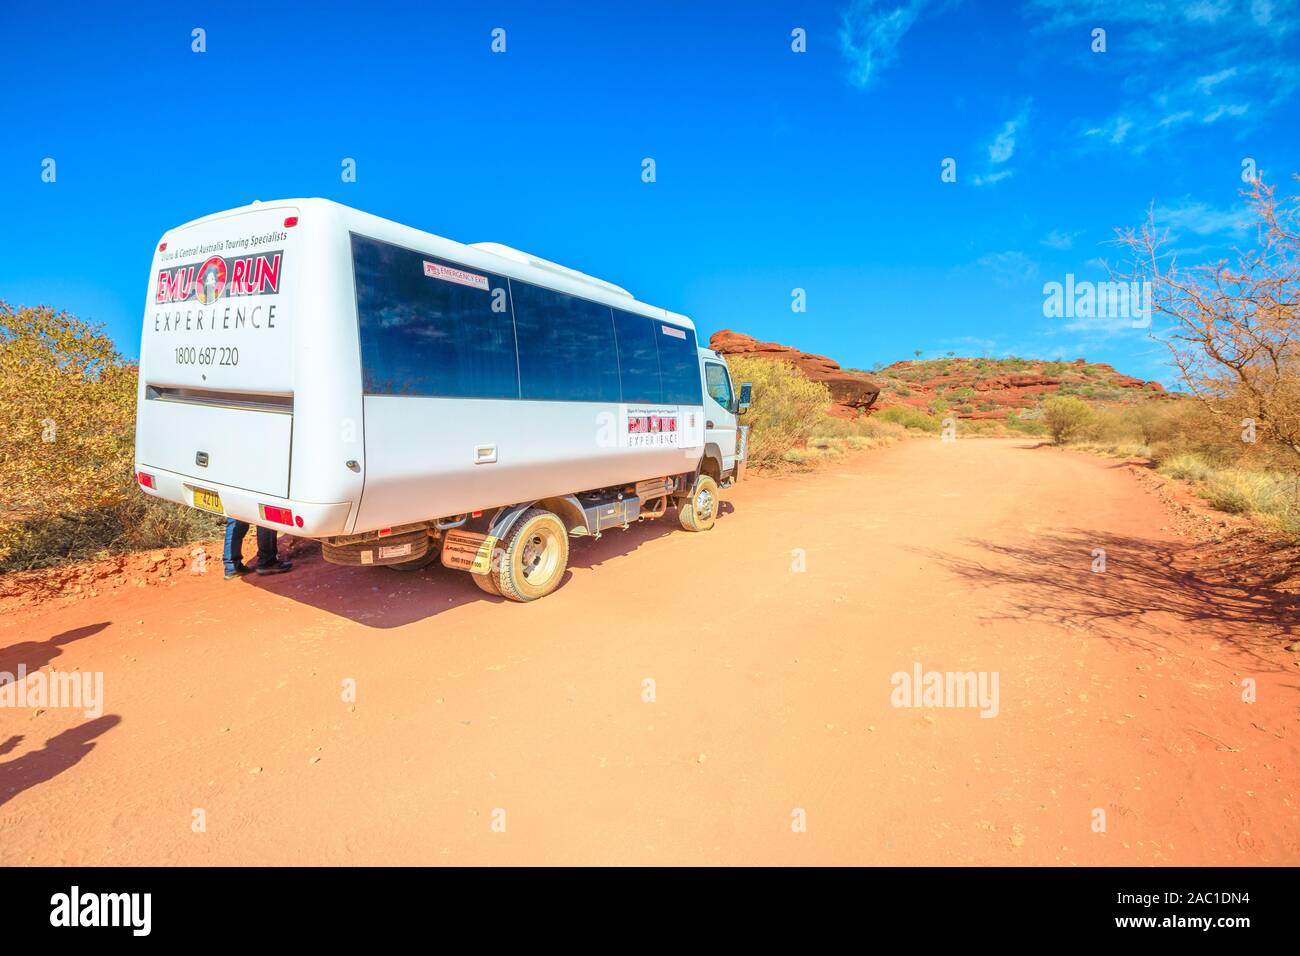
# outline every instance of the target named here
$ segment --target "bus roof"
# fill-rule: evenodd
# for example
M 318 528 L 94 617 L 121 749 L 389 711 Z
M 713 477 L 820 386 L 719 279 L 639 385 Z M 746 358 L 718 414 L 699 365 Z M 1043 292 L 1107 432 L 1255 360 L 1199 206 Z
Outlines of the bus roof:
M 694 330 L 694 323 L 686 316 L 641 302 L 625 289 L 615 284 L 499 243 L 487 242 L 465 244 L 407 226 L 324 198 L 301 198 L 266 201 L 255 200 L 250 204 L 201 217 L 176 227 L 163 236 L 199 224 L 252 211 L 278 207 L 293 207 L 301 213 L 307 210 L 336 218 L 347 230 L 526 282 L 671 322 Z

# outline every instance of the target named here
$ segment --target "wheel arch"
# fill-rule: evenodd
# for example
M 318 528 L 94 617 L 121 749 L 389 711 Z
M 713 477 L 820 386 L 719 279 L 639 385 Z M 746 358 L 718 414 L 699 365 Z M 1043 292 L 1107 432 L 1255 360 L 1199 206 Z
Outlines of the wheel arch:
M 569 531 L 579 528 L 587 529 L 586 514 L 574 495 L 563 495 L 510 505 L 500 510 L 489 524 L 488 534 L 501 539 L 505 536 L 525 512 L 534 507 L 543 508 L 557 515 Z
M 723 471 L 723 457 L 719 446 L 713 442 L 708 442 L 705 446 L 698 470 L 698 474 L 705 474 L 717 481 L 721 482 Z

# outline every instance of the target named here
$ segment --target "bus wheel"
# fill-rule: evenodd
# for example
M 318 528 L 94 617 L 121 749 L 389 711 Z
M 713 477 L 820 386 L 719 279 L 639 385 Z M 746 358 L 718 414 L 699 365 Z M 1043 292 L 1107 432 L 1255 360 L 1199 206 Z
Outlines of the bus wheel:
M 386 565 L 386 567 L 399 571 L 418 571 L 427 567 L 431 564 L 438 558 L 439 552 L 431 548 L 424 555 L 408 561 Z
M 715 523 L 719 504 L 719 493 L 717 484 L 714 479 L 707 475 L 699 475 L 688 497 L 680 502 L 678 508 L 679 521 L 682 527 L 689 531 L 700 532 L 710 530 Z
M 540 508 L 533 508 L 525 511 L 498 546 L 502 549 L 501 559 L 492 573 L 493 582 L 503 597 L 520 602 L 532 601 L 545 596 L 557 588 L 567 566 L 568 550 L 568 535 L 565 526 L 555 514 Z
M 489 594 L 500 597 L 501 593 L 494 582 L 492 573 L 484 575 L 470 573 L 469 575 L 480 589 Z

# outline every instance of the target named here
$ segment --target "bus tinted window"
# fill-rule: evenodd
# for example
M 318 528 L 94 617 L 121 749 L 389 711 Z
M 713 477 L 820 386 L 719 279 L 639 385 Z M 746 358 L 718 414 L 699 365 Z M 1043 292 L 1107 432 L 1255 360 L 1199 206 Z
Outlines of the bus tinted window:
M 657 345 L 655 340 L 657 323 L 640 315 L 614 310 L 614 319 L 618 353 L 622 401 L 651 404 L 663 402 Z
M 518 281 L 510 281 L 519 354 L 520 391 L 522 399 L 574 401 L 619 401 L 620 392 L 618 364 L 611 309 L 606 306 Z
M 364 388 L 365 394 L 486 398 L 518 398 L 515 344 L 506 279 L 383 242 L 353 235 L 352 241 Z
M 704 362 L 705 386 L 710 398 L 723 408 L 730 411 L 732 402 L 731 384 L 725 366 L 716 362 Z
M 700 369 L 694 331 L 665 323 L 656 321 L 651 323 L 655 331 L 663 389 L 663 403 L 702 405 L 702 394 Z

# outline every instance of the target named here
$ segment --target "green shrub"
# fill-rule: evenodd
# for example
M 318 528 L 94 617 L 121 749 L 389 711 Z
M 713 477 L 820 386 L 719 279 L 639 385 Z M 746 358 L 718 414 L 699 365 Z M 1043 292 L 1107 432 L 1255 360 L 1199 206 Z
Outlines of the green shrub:
M 1041 436 L 1047 434 L 1047 427 L 1040 419 L 1030 418 L 1009 413 L 1006 423 L 1009 428 L 1028 435 Z
M 32 569 L 128 551 L 179 545 L 219 535 L 223 522 L 193 509 L 148 497 L 137 488 L 133 470 L 137 366 L 121 355 L 103 329 L 47 307 L 12 307 L 0 301 L 0 572 Z
M 928 432 L 939 432 L 942 427 L 941 420 L 909 406 L 894 406 L 875 413 L 875 417 L 885 422 L 891 422 L 907 428 L 917 429 Z
M 1043 402 L 1044 421 L 1056 444 L 1064 444 L 1085 433 L 1093 418 L 1093 413 L 1087 404 L 1078 398 L 1067 396 L 1057 396 Z
M 812 437 L 831 404 L 830 392 L 824 384 L 808 380 L 792 363 L 732 355 L 728 360 L 733 381 L 753 383 L 752 405 L 741 421 L 751 427 L 749 443 L 748 461 L 754 466 L 772 466 L 784 460 L 787 453 L 803 445 Z

